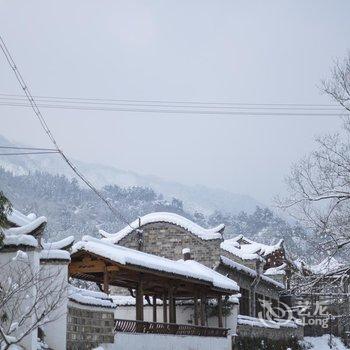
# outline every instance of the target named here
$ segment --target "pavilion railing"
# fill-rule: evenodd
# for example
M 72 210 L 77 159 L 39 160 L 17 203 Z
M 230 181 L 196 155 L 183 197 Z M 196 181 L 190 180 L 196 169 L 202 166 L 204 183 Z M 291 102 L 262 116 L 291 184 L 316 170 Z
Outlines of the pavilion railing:
M 142 321 L 119 319 L 115 319 L 115 332 L 141 333 L 156 334 L 188 335 L 191 336 L 219 337 L 227 337 L 228 329 L 224 328 L 218 328 L 201 326 L 197 326 L 185 324 L 179 324 L 163 323 Z

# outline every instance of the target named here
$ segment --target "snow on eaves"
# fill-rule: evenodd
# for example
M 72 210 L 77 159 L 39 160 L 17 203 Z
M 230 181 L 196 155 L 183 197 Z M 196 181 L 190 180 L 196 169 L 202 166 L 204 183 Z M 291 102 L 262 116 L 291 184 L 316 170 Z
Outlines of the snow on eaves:
M 76 288 L 78 287 L 69 286 L 68 293 L 69 300 L 76 302 L 80 304 L 99 307 L 110 308 L 116 308 L 116 306 L 108 295 L 102 292 L 97 292 L 84 289 Z
M 68 251 L 56 249 L 42 249 L 40 253 L 40 260 L 59 260 L 70 261 L 70 254 Z
M 254 278 L 257 276 L 257 272 L 254 270 L 248 267 L 238 263 L 224 256 L 220 256 L 220 259 L 223 265 L 245 273 L 249 275 Z M 284 284 L 277 281 L 267 276 L 263 275 L 261 275 L 261 279 L 268 283 L 272 284 L 279 288 L 284 289 L 286 289 L 285 288 Z
M 35 237 L 28 235 L 11 235 L 5 234 L 3 241 L 3 245 L 6 246 L 23 246 L 36 247 L 38 246 L 38 242 Z
M 68 247 L 73 244 L 74 240 L 74 236 L 69 236 L 59 241 L 53 242 L 42 242 L 42 246 L 43 248 L 48 250 L 53 249 L 64 249 Z
M 285 269 L 286 269 L 287 266 L 286 263 L 284 263 L 279 266 L 275 267 L 272 267 L 268 269 L 264 272 L 264 275 L 285 275 L 286 273 Z
M 6 234 L 11 235 L 25 235 L 29 234 L 35 230 L 44 223 L 48 222 L 46 221 L 48 220 L 44 217 L 40 217 L 22 226 L 18 227 L 14 227 L 4 230 L 5 236 Z
M 226 239 L 228 240 L 224 240 L 220 245 L 220 248 L 238 257 L 243 260 L 257 260 L 264 261 L 262 257 L 259 254 L 255 253 L 247 252 L 241 249 L 240 250 L 240 245 L 234 240 L 236 239 Z
M 8 214 L 7 215 L 7 220 L 12 223 L 18 227 L 22 227 L 32 223 L 35 222 L 40 222 L 41 225 L 43 222 L 47 222 L 46 218 L 42 216 L 42 217 L 37 218 L 35 214 L 32 213 L 26 216 L 19 211 L 15 209 L 11 209 L 13 210 Z
M 235 292 L 239 290 L 239 288 L 235 282 L 224 276 L 220 276 L 220 278 L 214 274 L 204 269 L 198 268 L 200 264 L 196 265 L 182 261 L 174 261 L 169 259 L 146 253 L 117 245 L 104 240 L 99 240 L 89 236 L 84 236 L 81 241 L 78 242 L 73 245 L 71 255 L 79 251 L 84 251 L 92 253 L 108 259 L 122 265 L 133 265 L 168 273 L 209 282 L 214 286 L 221 289 L 223 285 L 227 286 L 226 290 Z M 225 283 L 223 279 L 228 279 Z
M 225 227 L 224 224 L 222 224 L 214 228 L 208 229 L 204 228 L 188 219 L 177 214 L 166 212 L 154 212 L 141 217 L 142 218 L 136 220 L 117 233 L 111 234 L 106 232 L 102 230 L 99 231 L 102 237 L 107 240 L 114 243 L 118 243 L 121 239 L 125 237 L 132 232 L 140 227 L 151 223 L 164 222 L 173 224 L 181 227 L 185 229 L 191 233 L 204 240 L 221 239 L 222 235 L 221 233 Z
M 231 239 L 232 242 L 236 242 L 239 246 L 241 250 L 248 254 L 253 254 L 255 253 L 260 255 L 264 257 L 282 248 L 283 246 L 283 239 L 279 240 L 278 244 L 269 245 L 253 241 L 246 237 L 241 234 Z M 242 241 L 247 243 L 239 243 L 239 241 Z

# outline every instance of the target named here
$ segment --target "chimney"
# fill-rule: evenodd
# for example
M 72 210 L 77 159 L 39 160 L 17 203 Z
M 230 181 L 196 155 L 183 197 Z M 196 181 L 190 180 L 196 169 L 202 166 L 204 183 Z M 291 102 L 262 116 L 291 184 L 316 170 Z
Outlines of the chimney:
M 184 248 L 182 251 L 184 261 L 189 260 L 191 260 L 191 255 L 190 248 Z

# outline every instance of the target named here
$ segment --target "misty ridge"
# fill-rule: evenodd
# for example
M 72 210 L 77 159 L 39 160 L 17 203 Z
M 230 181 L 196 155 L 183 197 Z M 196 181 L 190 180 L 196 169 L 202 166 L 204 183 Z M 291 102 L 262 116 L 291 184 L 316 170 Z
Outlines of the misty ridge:
M 285 240 L 287 248 L 294 258 L 302 257 L 307 259 L 312 249 L 312 245 L 308 243 L 307 231 L 298 224 L 291 223 L 279 217 L 270 209 L 247 196 L 228 193 L 222 190 L 214 190 L 199 186 L 190 187 L 184 185 L 157 181 L 153 187 L 151 181 L 146 186 L 146 179 L 140 175 L 108 167 L 79 163 L 85 172 L 100 174 L 105 170 L 104 179 L 101 175 L 99 184 L 103 195 L 121 212 L 129 222 L 147 213 L 165 211 L 176 213 L 189 219 L 206 228 L 216 226 L 222 223 L 226 224 L 225 239 L 241 234 L 258 241 L 270 244 L 276 243 L 281 239 Z M 51 156 L 30 156 L 23 159 L 13 156 L 0 161 L 0 181 L 2 189 L 16 208 L 26 213 L 35 212 L 48 218 L 46 234 L 50 240 L 57 240 L 73 234 L 77 240 L 84 235 L 98 236 L 98 228 L 110 232 L 116 232 L 124 227 L 124 223 L 110 212 L 94 193 L 79 183 L 65 167 L 60 158 Z M 165 194 L 159 191 L 161 182 L 165 189 L 173 188 L 173 192 L 169 191 Z M 9 141 L 2 137 L 0 144 L 11 145 Z M 107 178 L 111 178 L 108 185 L 101 185 Z M 174 192 L 179 196 L 170 196 Z M 210 196 L 214 197 L 208 202 Z M 186 187 L 188 192 L 186 197 Z

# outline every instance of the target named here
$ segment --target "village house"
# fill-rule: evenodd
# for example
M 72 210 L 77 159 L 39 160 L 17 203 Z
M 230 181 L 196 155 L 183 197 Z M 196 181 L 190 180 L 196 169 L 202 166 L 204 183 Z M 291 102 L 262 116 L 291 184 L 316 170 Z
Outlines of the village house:
M 241 235 L 229 240 L 223 240 L 224 225 L 209 229 L 204 228 L 187 219 L 176 214 L 159 212 L 149 214 L 139 218 L 117 233 L 113 234 L 100 230 L 103 241 L 175 260 L 182 259 L 182 253 L 184 249 L 188 251 L 192 259 L 236 281 L 240 288 L 239 314 L 237 318 L 231 318 L 227 326 L 234 329 L 240 339 L 249 338 L 269 338 L 275 340 L 300 339 L 303 335 L 303 329 L 292 322 L 282 322 L 278 319 L 261 322 L 260 318 L 269 319 L 266 310 L 262 307 L 262 303 L 269 303 L 274 307 L 278 307 L 283 293 L 289 282 L 291 270 L 282 241 L 274 245 L 267 245 L 254 242 Z M 119 305 L 132 312 L 130 299 L 124 299 L 125 303 L 123 306 L 123 297 L 117 297 Z M 120 289 L 113 292 L 120 293 Z
M 204 350 L 230 350 L 232 337 L 223 321 L 223 301 L 230 299 L 238 311 L 239 286 L 233 280 L 190 258 L 188 249 L 183 251 L 183 259 L 173 260 L 128 248 L 88 236 L 73 244 L 73 237 L 68 237 L 58 242 L 45 242 L 42 237 L 47 220 L 43 217 L 37 218 L 32 214 L 26 216 L 15 210 L 7 217 L 11 227 L 3 231 L 4 237 L 3 244 L 0 250 L 1 282 L 1 296 L 5 306 L 1 309 L 4 322 L 1 326 L 1 346 L 6 347 L 13 343 L 28 350 L 43 348 L 76 350 L 92 349 L 100 345 L 104 350 L 143 349 L 165 350 L 174 348 Z M 110 293 L 112 287 L 126 288 L 135 300 L 133 318 L 123 319 Z M 83 289 L 71 284 L 72 278 L 102 289 L 101 291 Z M 217 309 L 216 315 L 208 319 L 205 311 L 208 299 Z M 145 315 L 145 301 L 152 305 L 152 321 L 147 321 Z M 194 309 L 192 325 L 184 321 L 188 319 L 187 304 Z

